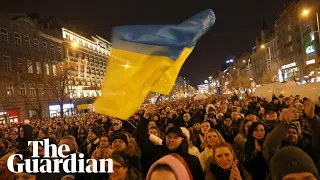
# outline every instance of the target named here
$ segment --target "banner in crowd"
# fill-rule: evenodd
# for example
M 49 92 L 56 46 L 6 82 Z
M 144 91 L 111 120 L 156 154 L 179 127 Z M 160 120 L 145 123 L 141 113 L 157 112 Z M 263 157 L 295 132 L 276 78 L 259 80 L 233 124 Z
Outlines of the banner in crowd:
M 202 12 L 194 16 L 182 23 L 177 25 L 145 25 L 123 26 L 113 28 L 112 41 L 112 52 L 108 61 L 108 65 L 102 89 L 102 96 L 98 97 L 95 103 L 95 112 L 115 117 L 126 120 L 138 110 L 143 101 L 151 91 L 163 94 L 169 94 L 174 84 L 180 70 L 185 61 L 195 47 L 197 40 L 211 28 L 215 21 L 215 16 L 213 11 L 209 9 Z
M 320 83 L 318 82 L 302 84 L 303 85 L 298 85 L 297 86 L 295 82 L 291 82 L 287 83 L 276 83 L 267 85 L 263 85 L 260 87 L 256 89 L 255 94 L 256 96 L 268 98 L 266 99 L 271 102 L 272 96 L 274 93 L 277 97 L 281 94 L 282 94 L 287 97 L 291 96 L 300 95 L 301 98 L 305 97 L 309 98 L 314 101 L 317 101 L 320 95 Z

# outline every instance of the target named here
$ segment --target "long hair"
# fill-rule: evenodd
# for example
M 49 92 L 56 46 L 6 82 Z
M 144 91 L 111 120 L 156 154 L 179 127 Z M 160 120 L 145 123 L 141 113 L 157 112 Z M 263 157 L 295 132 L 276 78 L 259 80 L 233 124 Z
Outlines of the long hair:
M 211 132 L 215 132 L 218 136 L 218 140 L 217 144 L 222 143 L 220 142 L 225 142 L 224 138 L 223 137 L 220 132 L 215 129 L 211 129 L 205 134 L 204 139 L 205 143 L 205 147 L 213 148 L 208 144 L 207 137 L 207 135 Z
M 247 135 L 245 131 L 245 127 L 248 122 L 253 122 L 250 120 L 245 119 L 247 120 L 243 120 L 240 126 L 239 130 L 239 134 L 240 134 L 245 138 L 247 138 Z
M 264 128 L 265 130 L 265 127 L 263 123 L 259 122 L 253 122 L 250 127 L 248 132 L 247 139 L 247 140 L 244 147 L 244 152 L 249 155 L 250 154 L 254 152 L 255 148 L 255 138 L 253 137 L 253 133 L 258 126 L 258 125 L 262 125 Z M 260 146 L 262 147 L 266 134 L 265 134 L 264 138 L 260 140 L 258 140 Z

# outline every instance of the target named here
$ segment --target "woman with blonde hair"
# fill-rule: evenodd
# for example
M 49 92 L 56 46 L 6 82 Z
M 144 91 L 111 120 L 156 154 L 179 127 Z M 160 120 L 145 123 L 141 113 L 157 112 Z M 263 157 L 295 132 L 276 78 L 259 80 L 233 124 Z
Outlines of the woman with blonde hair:
M 210 129 L 206 134 L 204 138 L 205 147 L 204 151 L 200 153 L 200 157 L 199 157 L 201 165 L 205 173 L 206 172 L 207 172 L 206 162 L 209 157 L 211 157 L 213 153 L 213 146 L 217 144 L 225 141 L 220 132 L 215 129 Z
M 231 145 L 226 142 L 222 142 L 215 145 L 212 150 L 213 153 L 211 157 L 207 160 L 206 165 L 208 169 L 206 173 L 206 180 L 217 180 L 215 179 L 224 180 L 253 180 L 253 179 L 246 169 L 244 168 L 242 164 L 238 161 L 234 151 L 231 146 Z

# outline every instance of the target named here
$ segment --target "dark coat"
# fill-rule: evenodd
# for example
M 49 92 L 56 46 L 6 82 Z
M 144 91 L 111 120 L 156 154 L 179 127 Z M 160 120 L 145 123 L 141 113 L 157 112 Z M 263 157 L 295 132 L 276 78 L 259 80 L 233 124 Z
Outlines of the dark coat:
M 228 180 L 230 179 L 230 175 L 231 171 L 230 170 L 226 171 L 218 166 L 214 160 L 213 161 L 213 157 L 210 157 L 206 162 L 207 166 L 209 170 L 209 171 L 206 175 L 205 179 L 208 180 Z M 243 180 L 253 180 L 253 178 L 251 176 L 241 163 L 239 163 L 238 166 L 238 168 L 240 172 L 241 176 Z
M 167 148 L 166 143 L 166 139 L 163 140 L 163 144 L 161 145 L 155 145 L 149 140 L 148 127 L 149 120 L 142 118 L 137 129 L 136 140 L 137 143 L 142 152 L 141 159 L 142 169 L 144 177 L 145 177 L 151 165 L 156 161 L 164 156 L 169 154 L 172 153 L 176 153 L 180 155 L 186 162 L 187 163 L 193 177 L 193 179 L 202 180 L 204 180 L 204 175 L 199 159 L 195 156 L 189 154 L 188 151 L 188 144 L 186 139 L 184 139 L 179 148 L 175 151 L 171 151 Z

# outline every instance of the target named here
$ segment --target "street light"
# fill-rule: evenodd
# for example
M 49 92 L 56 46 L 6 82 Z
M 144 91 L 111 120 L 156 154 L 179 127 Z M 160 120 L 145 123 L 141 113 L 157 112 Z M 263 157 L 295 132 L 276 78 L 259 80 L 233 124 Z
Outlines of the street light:
M 265 45 L 261 45 L 261 48 L 265 48 Z
M 243 60 L 243 63 L 247 62 L 245 61 L 247 60 Z
M 320 35 L 319 20 L 319 16 L 317 11 L 316 13 L 317 23 L 318 35 L 319 43 L 320 41 Z M 307 10 L 306 8 L 304 11 L 303 9 L 302 16 L 308 16 L 309 12 L 308 8 Z
M 305 9 L 307 10 L 303 10 L 302 14 L 303 16 L 307 16 L 309 14 L 309 10 Z
M 78 45 L 78 44 L 74 42 L 75 43 L 72 43 L 73 48 L 74 47 L 77 47 Z

